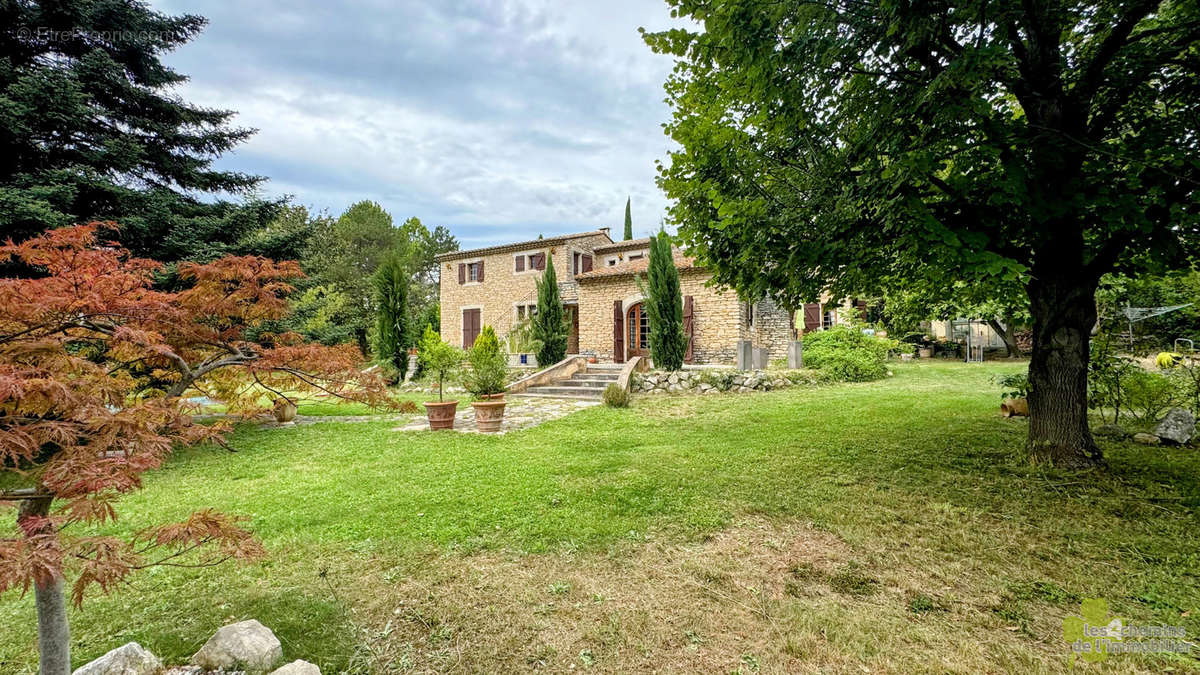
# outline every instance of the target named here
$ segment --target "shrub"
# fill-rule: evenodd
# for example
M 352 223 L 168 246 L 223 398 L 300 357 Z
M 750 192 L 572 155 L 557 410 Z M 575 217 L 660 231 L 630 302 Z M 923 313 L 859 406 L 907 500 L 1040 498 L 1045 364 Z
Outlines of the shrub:
M 616 383 L 612 383 L 607 386 L 603 393 L 603 401 L 606 406 L 616 408 L 628 408 L 630 396 L 627 390 Z
M 419 359 L 427 373 L 438 381 L 439 402 L 443 400 L 443 396 L 445 380 L 456 372 L 463 358 L 463 351 L 447 343 L 441 339 L 440 335 L 427 325 L 419 349 Z
M 478 397 L 502 393 L 506 388 L 508 374 L 507 357 L 502 351 L 493 328 L 485 324 L 467 355 L 469 369 L 464 380 L 464 385 L 468 392 Z
M 1015 373 L 994 378 L 994 380 L 1003 390 L 1000 395 L 1002 399 L 1013 398 L 1027 398 L 1031 389 L 1027 373 Z
M 830 329 L 809 334 L 802 340 L 805 365 L 827 372 L 832 379 L 855 382 L 881 379 L 887 375 L 886 361 L 892 342 L 869 336 L 850 326 L 835 326 Z
M 1163 375 L 1150 372 L 1138 368 L 1131 371 L 1126 378 L 1125 386 L 1129 408 L 1142 420 L 1152 420 L 1157 418 L 1163 411 L 1174 403 L 1177 392 L 1175 382 Z

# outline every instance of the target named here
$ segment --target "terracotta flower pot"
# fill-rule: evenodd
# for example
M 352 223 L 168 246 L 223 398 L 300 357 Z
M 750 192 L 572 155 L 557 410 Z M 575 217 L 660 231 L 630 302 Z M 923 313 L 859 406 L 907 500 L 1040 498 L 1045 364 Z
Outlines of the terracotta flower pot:
M 932 358 L 933 354 L 933 349 L 930 347 L 922 347 L 918 349 L 918 358 Z
M 285 424 L 293 422 L 297 414 L 297 407 L 294 403 L 281 399 L 274 404 L 273 413 L 278 423 Z
M 476 417 L 476 428 L 483 433 L 494 433 L 500 431 L 503 419 L 506 403 L 502 398 L 498 399 L 490 398 L 489 399 L 472 402 Z
M 429 425 L 431 430 L 453 429 L 458 401 L 433 402 L 427 402 L 423 404 L 426 409 Z

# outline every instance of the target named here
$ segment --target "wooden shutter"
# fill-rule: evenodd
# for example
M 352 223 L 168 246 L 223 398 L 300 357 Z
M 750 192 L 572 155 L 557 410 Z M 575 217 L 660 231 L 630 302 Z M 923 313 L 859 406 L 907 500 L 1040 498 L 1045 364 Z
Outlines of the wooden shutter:
M 477 309 L 468 309 L 463 312 L 462 325 L 463 340 L 462 344 L 464 349 L 468 349 L 473 345 L 481 330 L 481 310 Z
M 822 323 L 821 306 L 817 303 L 804 304 L 804 331 L 805 333 L 821 329 Z
M 482 260 L 477 263 L 478 264 L 478 268 L 477 281 L 482 282 L 484 281 L 484 261 Z
M 593 267 L 593 256 L 585 253 L 582 257 L 581 267 L 582 265 L 582 272 L 585 273 L 592 271 Z
M 684 297 L 683 319 L 684 331 L 687 341 L 686 349 L 684 359 L 684 363 L 693 363 L 694 359 L 694 297 L 689 295 Z
M 465 283 L 466 279 L 466 267 L 465 263 L 459 263 L 458 268 L 458 283 L 461 285 Z
M 525 268 L 525 255 L 521 255 L 514 258 L 514 272 L 523 272 Z
M 536 253 L 533 258 L 533 266 L 535 270 L 544 270 L 546 262 L 546 257 L 545 253 Z
M 613 315 L 614 323 L 614 331 L 613 335 L 614 343 L 614 363 L 625 363 L 624 332 L 624 313 L 621 301 L 618 300 L 614 302 L 614 311 Z
M 861 319 L 865 320 L 866 316 L 867 306 L 867 302 L 864 300 L 857 300 L 855 304 Z

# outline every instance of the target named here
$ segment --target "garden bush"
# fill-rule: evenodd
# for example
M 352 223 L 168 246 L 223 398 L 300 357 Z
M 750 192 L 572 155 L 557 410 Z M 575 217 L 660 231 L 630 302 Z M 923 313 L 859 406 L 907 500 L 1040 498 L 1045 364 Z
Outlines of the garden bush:
M 485 325 L 467 354 L 469 368 L 464 378 L 464 385 L 468 392 L 478 397 L 502 393 L 506 388 L 508 376 L 507 356 L 501 350 L 496 334 L 491 326 Z
M 809 334 L 803 339 L 803 357 L 806 366 L 824 371 L 834 380 L 853 382 L 869 381 L 883 378 L 887 375 L 886 359 L 894 341 L 885 340 L 863 334 L 860 330 L 850 326 L 835 326 L 830 329 Z
M 628 408 L 630 395 L 627 390 L 616 383 L 612 383 L 607 386 L 603 393 L 603 400 L 605 405 L 609 407 L 620 408 Z

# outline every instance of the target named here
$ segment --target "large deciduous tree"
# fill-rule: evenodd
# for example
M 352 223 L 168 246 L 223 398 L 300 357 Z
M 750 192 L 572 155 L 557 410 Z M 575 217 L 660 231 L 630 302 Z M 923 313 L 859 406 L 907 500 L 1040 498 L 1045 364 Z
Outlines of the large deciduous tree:
M 704 30 L 676 29 L 646 36 L 651 47 L 678 60 L 666 88 L 674 113 L 667 132 L 682 146 L 662 169 L 661 184 L 674 203 L 671 212 L 686 245 L 724 282 L 752 297 L 768 292 L 790 307 L 828 291 L 837 297 L 871 293 L 886 279 L 900 277 L 934 290 L 959 282 L 987 285 L 1025 280 L 1033 329 L 1028 447 L 1035 460 L 1086 467 L 1102 460 L 1087 423 L 1088 336 L 1096 321 L 1095 290 L 1103 273 L 1176 263 L 1196 251 L 1200 177 L 1200 8 L 1194 0 L 992 1 L 883 4 L 844 0 L 667 0 L 679 15 L 700 22 Z
M 18 504 L 17 529 L 11 538 L 0 537 L 0 591 L 34 588 L 43 675 L 70 673 L 68 629 L 63 588 L 65 576 L 74 573 L 73 600 L 78 605 L 90 586 L 109 591 L 132 571 L 155 564 L 204 565 L 261 554 L 261 549 L 237 518 L 203 509 L 181 522 L 150 527 L 127 539 L 89 534 L 79 527 L 115 520 L 118 497 L 141 487 L 141 474 L 161 465 L 174 445 L 219 439 L 226 427 L 193 424 L 183 393 L 196 390 L 228 403 L 231 413 L 260 412 L 265 391 L 286 398 L 297 392 L 320 392 L 386 407 L 390 403 L 380 379 L 359 371 L 361 357 L 351 345 L 333 348 L 302 343 L 296 335 L 259 335 L 254 342 L 245 338 L 262 324 L 285 317 L 290 280 L 300 275 L 297 263 L 277 263 L 259 257 L 226 257 L 207 264 L 186 263 L 178 271 L 187 288 L 176 292 L 157 289 L 153 282 L 161 264 L 128 256 L 126 250 L 98 239 L 99 224 L 60 228 L 18 244 L 0 245 L 0 263 L 15 263 L 34 275 L 0 279 L 0 474 L 0 505 Z
M 229 125 L 234 113 L 188 104 L 174 90 L 188 78 L 161 63 L 160 57 L 193 39 L 206 26 L 204 18 L 193 15 L 168 16 L 134 0 L 40 0 L 0 3 L 0 231 L 18 241 L 51 228 L 94 220 L 119 219 L 123 224 L 120 238 L 134 253 L 163 261 L 214 257 L 233 250 L 239 240 L 271 219 L 277 204 L 251 198 L 262 178 L 213 168 L 213 160 L 246 140 L 254 132 Z M 251 197 L 249 204 L 209 198 L 229 195 Z

